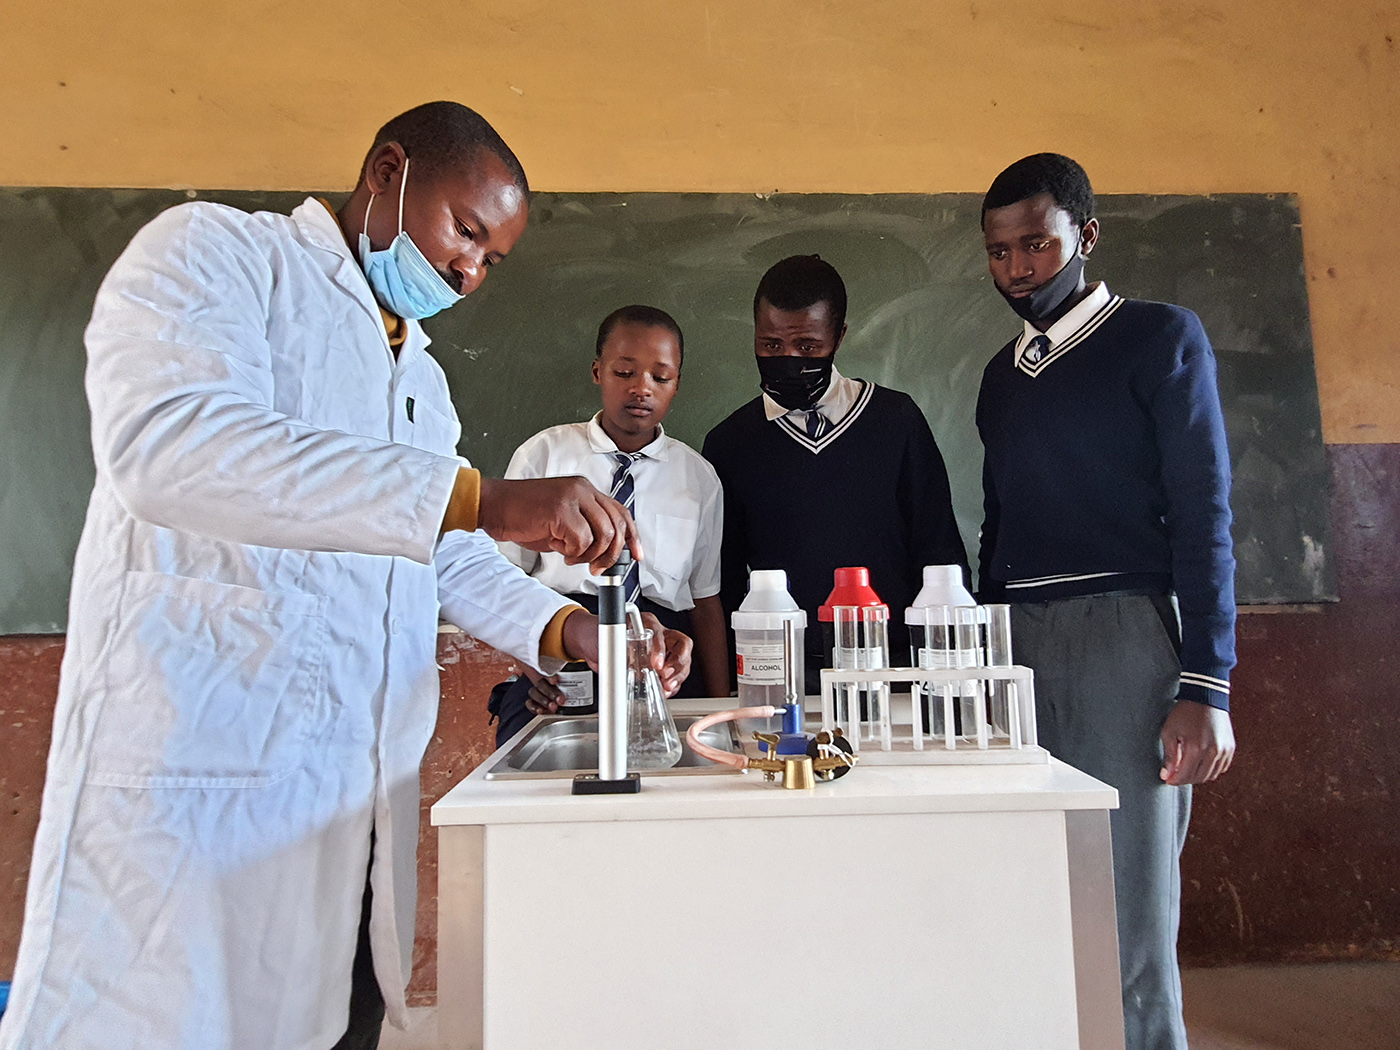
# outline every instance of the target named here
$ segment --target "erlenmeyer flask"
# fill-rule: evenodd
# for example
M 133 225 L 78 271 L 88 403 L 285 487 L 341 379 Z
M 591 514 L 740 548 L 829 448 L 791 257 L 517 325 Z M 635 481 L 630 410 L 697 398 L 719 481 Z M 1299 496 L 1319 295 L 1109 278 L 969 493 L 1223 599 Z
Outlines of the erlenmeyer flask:
M 671 768 L 681 759 L 682 743 L 664 698 L 658 676 L 650 664 L 648 654 L 653 632 L 646 631 L 628 633 L 628 768 L 641 771 Z

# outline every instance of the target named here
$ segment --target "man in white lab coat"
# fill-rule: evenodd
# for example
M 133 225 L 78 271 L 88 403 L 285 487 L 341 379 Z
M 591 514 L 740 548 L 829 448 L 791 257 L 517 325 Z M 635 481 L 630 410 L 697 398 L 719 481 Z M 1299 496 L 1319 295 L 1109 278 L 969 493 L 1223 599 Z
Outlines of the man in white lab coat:
M 529 191 L 518 161 L 485 121 L 461 105 L 433 102 L 394 119 L 380 131 L 353 196 L 339 214 L 310 198 L 289 217 L 194 202 L 165 212 L 139 232 L 102 284 L 86 336 L 96 480 L 74 570 L 69 631 L 12 999 L 0 1028 L 0 1049 L 314 1050 L 376 1042 L 378 1018 L 360 1043 L 346 1029 L 367 867 L 373 896 L 366 920 L 375 977 L 392 1021 L 403 1023 L 414 927 L 420 761 L 435 723 L 439 691 L 434 646 L 439 615 L 546 672 L 596 651 L 596 621 L 505 561 L 493 541 L 510 540 L 604 566 L 636 535 L 625 511 L 580 479 L 484 480 L 455 455 L 461 426 L 417 320 L 473 291 L 525 230 Z M 669 634 L 662 676 L 673 691 L 689 666 L 689 640 Z

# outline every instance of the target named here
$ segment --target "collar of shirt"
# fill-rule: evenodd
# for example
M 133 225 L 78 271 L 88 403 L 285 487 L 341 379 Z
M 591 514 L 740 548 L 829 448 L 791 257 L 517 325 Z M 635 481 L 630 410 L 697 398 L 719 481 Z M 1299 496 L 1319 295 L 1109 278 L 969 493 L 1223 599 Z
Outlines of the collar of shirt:
M 1020 364 L 1024 353 L 1031 341 L 1042 334 L 1048 337 L 1051 349 L 1073 337 L 1103 307 L 1110 301 L 1111 295 L 1105 282 L 1099 280 L 1084 298 L 1043 333 L 1028 321 L 1024 322 L 1024 331 L 1016 343 L 1014 361 L 1016 365 Z
M 291 217 L 317 245 L 349 261 L 356 261 L 333 207 L 323 198 L 309 197 L 293 211 Z
M 408 336 L 408 327 L 405 319 L 390 312 L 380 305 L 379 309 L 390 347 L 396 349 L 402 346 Z M 340 224 L 339 219 L 331 205 L 326 199 L 317 197 L 316 200 L 322 205 L 334 224 L 335 231 L 339 235 L 339 239 L 346 249 L 350 248 L 348 237 Z M 354 254 L 351 250 L 350 255 L 354 259 Z M 322 224 L 316 223 L 318 228 Z
M 620 451 L 612 438 L 608 436 L 601 425 L 601 410 L 588 423 L 587 432 L 590 445 L 594 451 L 602 454 L 613 455 Z M 669 441 L 662 426 L 658 423 L 656 435 L 652 441 L 638 451 L 635 455 L 663 462 L 669 458 Z
M 829 386 L 814 407 L 832 425 L 839 423 L 853 407 L 858 399 L 862 388 L 861 382 L 842 376 L 833 364 Z M 809 409 L 789 410 L 780 405 L 766 393 L 762 395 L 766 420 L 773 421 L 785 415 L 789 416 L 796 424 L 805 429 Z

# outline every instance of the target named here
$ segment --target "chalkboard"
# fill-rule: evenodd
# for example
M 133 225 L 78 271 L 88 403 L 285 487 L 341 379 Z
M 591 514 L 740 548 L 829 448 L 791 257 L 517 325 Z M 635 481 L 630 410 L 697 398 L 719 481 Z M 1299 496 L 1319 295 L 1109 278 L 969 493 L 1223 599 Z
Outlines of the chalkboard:
M 675 315 L 687 335 L 681 389 L 666 425 L 672 434 L 698 447 L 709 427 L 756 393 L 750 304 L 757 279 L 772 262 L 795 252 L 818 252 L 840 270 L 848 285 L 850 333 L 837 358 L 842 372 L 907 391 L 922 405 L 947 460 L 960 523 L 971 554 L 980 520 L 980 446 L 971 420 L 982 366 L 1020 325 L 991 286 L 981 246 L 977 195 L 540 194 L 534 198 L 529 233 L 475 295 L 426 324 L 465 425 L 461 451 L 489 473 L 501 472 L 517 444 L 544 426 L 588 417 L 598 405 L 588 374 L 597 324 L 612 308 L 637 301 L 659 306 Z M 1328 546 L 1328 491 L 1296 199 L 1273 194 L 1207 197 L 1105 196 L 1098 201 L 1104 231 L 1089 270 L 1121 295 L 1177 302 L 1198 312 L 1215 345 L 1232 450 L 1239 601 L 1247 604 L 1336 600 L 1336 583 Z M 97 285 L 130 236 L 157 212 L 191 197 L 285 213 L 306 197 L 300 193 L 79 189 L 0 189 L 0 633 L 63 631 L 71 564 L 93 475 L 84 395 L 82 334 Z

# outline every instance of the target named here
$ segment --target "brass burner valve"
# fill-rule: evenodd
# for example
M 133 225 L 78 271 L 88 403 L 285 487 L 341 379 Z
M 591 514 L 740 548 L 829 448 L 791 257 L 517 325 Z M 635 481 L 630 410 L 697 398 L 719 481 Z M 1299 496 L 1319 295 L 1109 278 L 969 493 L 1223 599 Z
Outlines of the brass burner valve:
M 781 774 L 783 787 L 793 789 L 812 788 L 816 779 L 830 781 L 846 775 L 858 760 L 839 727 L 829 731 L 822 731 L 809 741 L 805 754 L 779 754 L 778 748 L 782 738 L 779 734 L 754 732 L 754 739 L 767 745 L 767 757 L 748 759 L 747 768 L 762 770 L 766 781 L 772 782 Z

